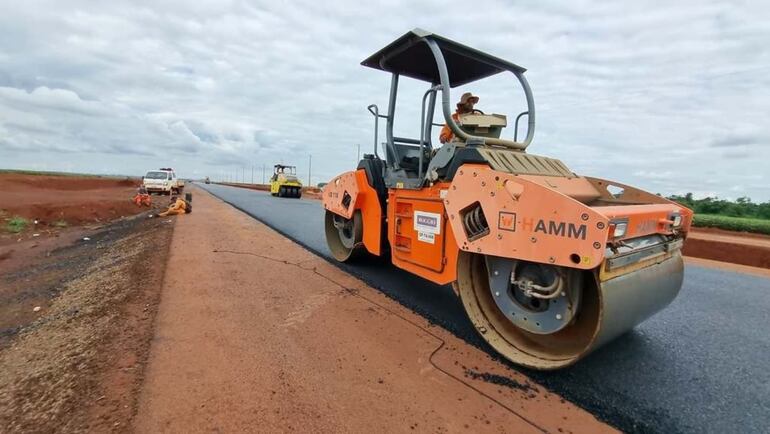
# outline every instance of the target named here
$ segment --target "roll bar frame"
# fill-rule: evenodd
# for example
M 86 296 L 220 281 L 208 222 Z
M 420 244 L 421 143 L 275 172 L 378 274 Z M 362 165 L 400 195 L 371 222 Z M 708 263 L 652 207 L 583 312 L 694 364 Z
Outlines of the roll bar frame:
M 464 46 L 459 46 L 465 50 L 464 55 L 487 68 L 511 72 L 517 79 L 524 92 L 528 109 L 516 116 L 514 140 L 477 136 L 464 132 L 452 117 L 451 94 L 452 82 L 442 48 L 436 40 L 457 44 L 436 35 L 416 29 L 411 34 L 410 46 L 421 43 L 426 44 L 435 61 L 435 67 L 438 74 L 438 83 L 431 83 L 431 87 L 426 91 L 422 98 L 419 140 L 395 137 L 393 131 L 400 73 L 388 66 L 388 61 L 404 52 L 409 46 L 398 47 L 382 55 L 374 65 L 370 62 L 376 55 L 363 62 L 364 65 L 392 72 L 387 114 L 380 114 L 379 108 L 373 103 L 366 108 L 375 117 L 374 146 L 374 156 L 379 159 L 378 143 L 379 118 L 385 118 L 386 124 L 385 159 L 393 171 L 386 178 L 386 184 L 394 184 L 396 178 L 405 188 L 416 187 L 422 184 L 426 174 L 423 169 L 423 152 L 425 147 L 432 148 L 431 139 L 431 129 L 435 124 L 432 119 L 436 104 L 437 92 L 441 91 L 441 109 L 445 122 L 456 136 L 465 141 L 484 145 L 500 147 L 522 151 L 526 149 L 533 140 L 536 122 L 534 98 L 528 82 L 524 76 L 526 69 Z M 395 144 L 414 144 L 419 146 L 419 165 L 417 178 L 407 178 L 397 174 L 403 170 L 399 161 L 400 156 Z M 523 141 L 518 141 L 518 132 L 519 120 L 523 115 L 527 116 L 527 133 Z M 480 79 L 485 77 L 474 77 Z
M 534 98 L 530 87 L 522 72 L 512 69 L 506 69 L 516 76 L 524 91 L 527 103 L 527 107 L 528 125 L 527 134 L 523 142 L 496 138 L 490 138 L 471 135 L 462 130 L 453 119 L 450 102 L 450 93 L 449 76 L 445 60 L 442 52 L 438 45 L 434 40 L 427 38 L 421 38 L 429 47 L 435 59 L 441 81 L 442 105 L 442 111 L 447 124 L 455 135 L 466 141 L 470 139 L 478 140 L 487 145 L 496 145 L 521 150 L 525 150 L 532 140 L 534 136 L 535 128 L 535 109 Z M 391 88 L 391 95 L 394 93 Z

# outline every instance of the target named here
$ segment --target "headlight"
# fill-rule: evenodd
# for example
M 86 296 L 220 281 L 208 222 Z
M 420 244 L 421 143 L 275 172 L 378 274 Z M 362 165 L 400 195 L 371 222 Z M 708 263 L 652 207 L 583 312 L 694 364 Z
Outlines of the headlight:
M 615 223 L 613 234 L 613 238 L 619 238 L 625 236 L 627 229 L 627 222 L 617 222 L 619 223 Z
M 672 219 L 673 221 L 673 227 L 676 227 L 681 226 L 682 222 L 682 216 L 678 214 L 674 214 Z

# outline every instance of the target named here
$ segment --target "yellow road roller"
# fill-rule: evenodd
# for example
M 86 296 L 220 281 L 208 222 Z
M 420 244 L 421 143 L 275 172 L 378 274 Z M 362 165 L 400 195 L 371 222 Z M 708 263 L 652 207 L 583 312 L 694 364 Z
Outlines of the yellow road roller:
M 297 176 L 296 175 L 296 166 L 292 166 L 277 164 L 274 167 L 274 171 L 272 176 L 270 179 L 270 191 L 272 196 L 291 198 L 300 198 L 302 193 L 302 185 Z

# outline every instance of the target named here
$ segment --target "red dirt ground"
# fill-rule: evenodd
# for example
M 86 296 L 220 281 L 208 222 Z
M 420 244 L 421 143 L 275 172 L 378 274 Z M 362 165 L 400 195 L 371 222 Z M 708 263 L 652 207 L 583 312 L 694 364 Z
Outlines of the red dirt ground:
M 136 433 L 181 432 L 295 432 L 374 433 L 385 432 L 560 433 L 592 433 L 617 432 L 589 414 L 435 325 L 326 261 L 209 194 L 194 189 L 196 212 L 176 218 L 155 330 L 133 428 Z
M 98 222 L 134 214 L 141 210 L 130 201 L 139 185 L 139 180 L 128 178 L 119 179 L 115 178 L 60 176 L 14 174 L 0 174 L 0 209 L 8 216 L 19 216 L 29 219 L 38 219 L 41 225 L 52 224 L 58 220 L 63 220 L 71 225 Z
M 173 227 L 173 219 L 149 219 L 138 216 L 134 218 L 121 219 L 97 229 L 73 228 L 90 239 L 75 238 L 67 243 L 68 234 L 45 240 L 27 251 L 37 253 L 21 261 L 0 261 L 0 432 L 130 432 L 130 422 L 135 411 L 154 324 Z M 18 250 L 25 241 L 12 246 Z
M 728 231 L 710 228 L 693 228 L 684 245 L 683 253 L 687 256 L 755 267 L 770 269 L 770 237 L 758 234 Z
M 19 174 L 15 173 L 0 173 L 0 247 L 31 237 L 34 232 L 44 236 L 60 233 L 62 227 L 67 227 L 100 224 L 122 217 L 133 215 L 146 210 L 130 202 L 139 184 L 139 179 Z M 6 229 L 7 220 L 19 215 L 31 222 L 21 234 L 10 234 Z M 156 201 L 165 204 L 165 200 Z M 37 224 L 32 223 L 37 220 Z
M 770 247 L 770 235 L 754 233 L 730 231 L 716 228 L 702 227 L 693 227 L 690 235 L 696 237 L 731 240 L 738 243 L 760 245 Z

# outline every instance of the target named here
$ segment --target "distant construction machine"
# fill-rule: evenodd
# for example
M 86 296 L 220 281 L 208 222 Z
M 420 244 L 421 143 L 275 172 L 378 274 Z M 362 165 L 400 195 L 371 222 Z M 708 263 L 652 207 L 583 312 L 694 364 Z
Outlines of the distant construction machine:
M 296 166 L 292 166 L 277 164 L 274 167 L 274 172 L 270 180 L 270 191 L 272 196 L 292 198 L 300 198 L 302 193 L 302 185 L 297 176 L 296 175 Z
M 368 107 L 375 119 L 374 155 L 365 155 L 356 170 L 337 176 L 324 188 L 325 230 L 329 248 L 337 261 L 348 261 L 364 253 L 389 256 L 396 266 L 438 284 L 452 284 L 476 330 L 496 351 L 515 363 L 537 369 L 556 369 L 568 366 L 667 306 L 677 295 L 683 282 L 682 246 L 692 220 L 692 211 L 664 198 L 614 181 L 576 175 L 561 160 L 525 153 L 535 132 L 535 109 L 533 95 L 520 66 L 419 29 L 407 33 L 361 63 L 366 66 L 392 74 L 388 111 L 382 115 L 375 104 Z M 501 138 L 501 130 L 508 124 L 504 115 L 489 115 L 476 111 L 452 119 L 450 89 L 504 72 L 512 74 L 521 86 L 528 107 L 516 117 L 513 139 Z M 429 87 L 422 97 L 421 127 L 417 138 L 395 137 L 393 130 L 399 79 L 404 76 L 427 82 Z M 455 138 L 436 149 L 432 140 L 433 117 L 440 94 L 440 110 Z M 377 150 L 379 119 L 386 120 L 383 156 Z M 518 120 L 527 116 L 527 135 L 519 141 Z

